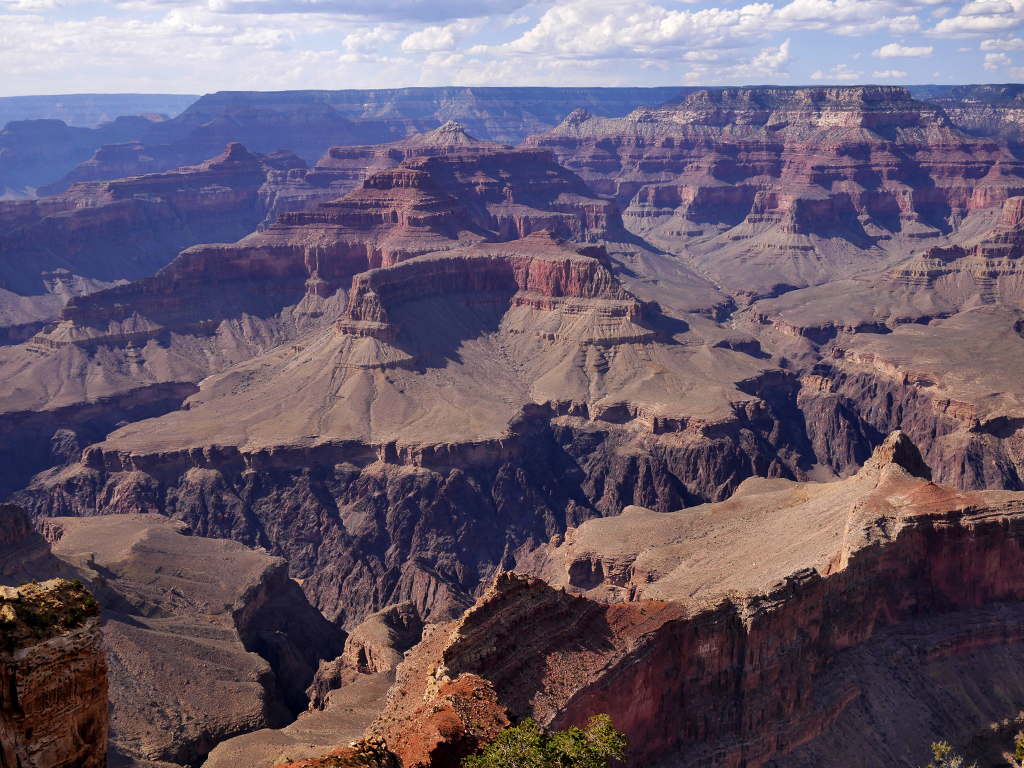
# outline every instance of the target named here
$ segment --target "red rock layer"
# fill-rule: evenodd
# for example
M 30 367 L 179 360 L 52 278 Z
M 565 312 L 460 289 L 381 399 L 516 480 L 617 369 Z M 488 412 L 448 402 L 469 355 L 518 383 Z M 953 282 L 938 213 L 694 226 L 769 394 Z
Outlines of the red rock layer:
M 623 288 L 610 271 L 611 265 L 602 247 L 587 246 L 574 248 L 547 232 L 541 232 L 509 245 L 484 244 L 447 255 L 424 257 L 356 275 L 353 279 L 346 314 L 337 324 L 339 333 L 393 339 L 398 330 L 390 328 L 386 305 L 450 293 L 466 293 L 478 291 L 520 292 L 512 301 L 550 310 L 560 298 L 600 299 L 623 305 L 607 308 L 611 312 L 636 319 L 641 316 L 641 305 Z
M 515 239 L 545 228 L 578 240 L 593 239 L 614 220 L 614 206 L 593 196 L 576 178 L 556 166 L 547 152 L 510 150 L 414 160 L 366 178 L 361 188 L 342 198 L 309 211 L 284 213 L 272 227 L 232 245 L 209 245 L 190 248 L 154 277 L 69 302 L 61 318 L 80 323 L 123 318 L 135 313 L 170 312 L 189 303 L 180 293 L 224 281 L 276 281 L 276 290 L 307 286 L 308 292 L 325 295 L 348 283 L 353 276 L 368 269 L 388 266 L 424 253 L 450 250 L 490 239 Z
M 762 575 L 780 567 L 789 574 L 776 584 L 728 590 L 686 570 L 692 544 L 682 546 L 658 531 L 659 521 L 642 538 L 653 548 L 624 558 L 623 541 L 587 538 L 608 551 L 584 563 L 565 559 L 569 590 L 589 589 L 588 595 L 611 594 L 619 584 L 641 595 L 653 590 L 661 597 L 609 605 L 553 588 L 536 578 L 505 573 L 463 618 L 426 637 L 399 668 L 397 683 L 409 696 L 393 695 L 374 732 L 411 713 L 405 701 L 431 700 L 439 686 L 472 674 L 489 680 L 514 717 L 532 716 L 549 727 L 583 726 L 592 714 L 609 712 L 616 727 L 628 735 L 634 764 L 647 764 L 672 753 L 673 765 L 761 766 L 821 733 L 860 693 L 856 680 L 836 685 L 824 682 L 831 663 L 884 627 L 917 617 L 952 614 L 1000 602 L 1024 601 L 1024 567 L 1018 555 L 1024 540 L 1024 501 L 1019 494 L 959 492 L 912 476 L 899 465 L 921 466 L 918 451 L 899 451 L 906 438 L 896 435 L 874 458 L 850 487 L 866 489 L 846 498 L 845 534 L 833 543 L 833 556 L 810 568 L 798 560 L 773 564 L 775 535 L 761 537 L 754 527 L 723 545 L 712 528 L 705 547 L 722 548 L 714 557 L 767 557 Z M 738 504 L 751 506 L 750 525 L 781 508 L 815 499 L 814 486 L 787 496 L 765 495 L 762 510 L 753 494 L 711 508 L 708 520 L 728 519 Z M 651 571 L 651 551 L 685 563 L 676 570 Z M 1009 634 L 997 631 L 967 643 L 966 648 L 1002 642 Z M 598 531 L 606 521 L 591 521 L 589 531 Z M 782 548 L 791 559 L 795 551 L 791 542 Z M 628 525 L 629 509 L 618 527 Z

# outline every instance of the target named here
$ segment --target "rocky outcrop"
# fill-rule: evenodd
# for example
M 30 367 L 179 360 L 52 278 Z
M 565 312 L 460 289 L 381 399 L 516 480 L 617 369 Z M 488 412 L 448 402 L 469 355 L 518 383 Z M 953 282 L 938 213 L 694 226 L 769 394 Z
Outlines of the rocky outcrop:
M 334 658 L 341 650 L 343 636 L 307 604 L 298 585 L 288 578 L 284 561 L 234 542 L 190 536 L 187 526 L 158 516 L 133 514 L 90 519 L 50 518 L 42 523 L 57 559 L 91 587 L 104 611 L 104 644 L 110 668 L 110 732 L 113 751 L 119 758 L 189 765 L 203 758 L 217 744 L 233 736 L 266 727 L 283 725 L 291 719 L 290 706 L 297 712 L 306 708 L 305 690 L 322 658 Z
M 322 710 L 327 706 L 331 692 L 364 676 L 392 672 L 401 663 L 405 652 L 419 641 L 425 625 L 411 601 L 393 605 L 368 617 L 348 635 L 342 655 L 332 661 L 322 661 L 307 692 L 311 710 Z
M 506 708 L 498 701 L 493 687 L 486 679 L 466 673 L 455 680 L 442 681 L 422 697 L 408 698 L 408 703 L 396 703 L 395 698 L 402 696 L 398 687 L 406 684 L 406 678 L 399 678 L 390 697 L 389 705 L 367 732 L 381 740 L 388 750 L 397 756 L 404 768 L 428 768 L 432 766 L 458 766 L 463 758 L 475 754 L 511 724 Z M 418 693 L 418 686 L 409 686 Z
M 0 587 L 0 764 L 6 768 L 105 768 L 107 759 L 107 669 L 96 601 L 79 585 L 56 579 L 39 584 L 33 583 L 18 588 Z
M 401 731 L 404 714 L 431 702 L 446 685 L 479 677 L 491 682 L 499 700 L 516 717 L 532 716 L 553 729 L 584 724 L 590 715 L 606 711 L 629 740 L 637 765 L 667 758 L 680 765 L 764 765 L 827 733 L 830 725 L 878 684 L 872 676 L 859 677 L 846 663 L 865 644 L 931 616 L 941 616 L 949 634 L 963 639 L 942 644 L 949 655 L 1000 644 L 1018 655 L 1024 576 L 1018 565 L 1024 497 L 1006 492 L 963 493 L 913 475 L 925 471 L 913 446 L 899 433 L 892 435 L 858 475 L 834 484 L 752 481 L 727 502 L 665 515 L 632 506 L 617 517 L 590 521 L 539 553 L 532 568 L 547 579 L 505 573 L 461 620 L 435 629 L 403 661 L 389 705 L 372 732 Z M 989 632 L 973 612 L 1002 609 L 1001 627 Z M 986 717 L 966 713 L 950 739 L 960 739 Z M 923 722 L 912 746 L 926 754 L 930 723 Z M 843 753 L 818 753 L 825 765 L 842 765 Z
M 333 146 L 308 172 L 291 172 L 284 183 L 272 188 L 266 202 L 268 213 L 263 227 L 270 226 L 283 212 L 307 210 L 322 202 L 328 202 L 348 194 L 358 188 L 365 178 L 379 171 L 397 167 L 402 162 L 413 158 L 493 151 L 509 148 L 494 142 L 481 141 L 467 134 L 462 124 L 449 121 L 438 128 L 393 142 L 361 146 Z
M 914 100 L 901 88 L 852 86 L 846 87 L 702 90 L 657 109 L 640 109 L 625 118 L 601 119 L 582 111 L 569 116 L 555 131 L 528 139 L 527 145 L 550 149 L 566 167 L 577 172 L 598 192 L 617 196 L 628 229 L 706 269 L 732 294 L 745 301 L 820 283 L 907 257 L 921 238 L 955 238 L 965 219 L 1024 191 L 1024 176 L 1014 155 L 991 140 L 974 139 L 956 128 L 940 109 Z

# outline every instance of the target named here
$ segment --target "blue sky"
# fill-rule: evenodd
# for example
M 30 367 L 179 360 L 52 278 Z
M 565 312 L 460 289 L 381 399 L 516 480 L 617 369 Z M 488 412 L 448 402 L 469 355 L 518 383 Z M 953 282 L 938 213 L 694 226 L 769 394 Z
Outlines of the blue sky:
M 1024 80 L 1024 0 L 975 0 L 949 3 L 936 0 L 784 0 L 772 3 L 715 2 L 572 0 L 539 3 L 511 0 L 125 0 L 0 0 L 0 55 L 3 65 L 0 96 L 89 92 L 201 93 L 229 89 L 353 88 L 434 85 L 665 85 L 1014 82 Z

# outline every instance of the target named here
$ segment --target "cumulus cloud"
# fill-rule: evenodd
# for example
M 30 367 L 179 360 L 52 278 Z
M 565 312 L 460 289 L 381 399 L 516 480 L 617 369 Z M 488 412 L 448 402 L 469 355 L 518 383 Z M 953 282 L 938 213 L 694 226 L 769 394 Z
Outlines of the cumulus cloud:
M 853 71 L 845 64 L 840 64 L 827 72 L 817 71 L 811 75 L 811 79 L 816 81 L 820 80 L 835 81 L 853 81 L 861 79 L 864 73 L 863 71 Z
M 394 41 L 398 35 L 398 30 L 392 25 L 380 25 L 375 27 L 358 29 L 345 37 L 341 43 L 348 53 L 365 53 L 378 50 L 382 46 Z
M 910 15 L 906 16 L 900 16 L 893 19 L 888 26 L 889 35 L 900 36 L 912 34 L 919 32 L 921 28 L 920 21 L 916 15 Z
M 990 53 L 985 55 L 984 66 L 985 69 L 991 71 L 995 71 L 1001 66 L 1006 66 L 1012 64 L 1012 60 L 1005 53 Z
M 463 40 L 478 32 L 486 20 L 472 19 L 461 19 L 444 26 L 429 26 L 422 30 L 412 33 L 403 40 L 400 47 L 403 52 L 419 52 L 454 51 Z
M 513 41 L 499 46 L 478 46 L 469 50 L 473 54 L 541 54 L 576 57 L 595 57 L 622 56 L 648 59 L 672 53 L 680 48 L 697 48 L 734 47 L 768 36 L 766 26 L 774 7 L 765 3 L 755 3 L 735 9 L 708 8 L 697 11 L 667 9 L 658 5 L 621 3 L 617 0 L 571 0 L 546 11 L 535 26 Z
M 779 46 L 762 48 L 759 53 L 748 60 L 722 62 L 722 56 L 715 52 L 688 53 L 685 58 L 689 61 L 721 62 L 722 63 L 695 63 L 692 68 L 684 77 L 684 82 L 691 84 L 713 84 L 740 79 L 752 78 L 785 79 L 789 76 L 785 69 L 793 58 L 791 52 L 791 41 L 788 39 Z
M 1009 14 L 1014 12 L 1014 6 L 1005 0 L 974 0 L 961 7 L 959 14 L 961 16 L 986 16 L 1004 14 Z
M 1004 40 L 992 39 L 984 40 L 980 45 L 980 49 L 984 51 L 1013 50 L 1024 50 L 1024 40 L 1017 38 L 1003 39 Z M 966 51 L 971 49 L 962 49 Z
M 891 43 L 873 51 L 872 56 L 880 58 L 923 58 L 930 57 L 935 49 L 931 46 L 913 47 L 903 46 L 896 43 Z
M 1024 20 L 1024 2 L 1017 0 L 1010 2 L 1006 0 L 975 0 L 963 4 L 957 16 L 941 20 L 934 28 L 928 30 L 926 34 L 939 37 L 963 37 L 1003 31 L 1019 27 Z
M 883 71 L 875 71 L 872 73 L 872 77 L 880 79 L 903 79 L 909 76 L 907 72 L 896 70 L 885 70 Z

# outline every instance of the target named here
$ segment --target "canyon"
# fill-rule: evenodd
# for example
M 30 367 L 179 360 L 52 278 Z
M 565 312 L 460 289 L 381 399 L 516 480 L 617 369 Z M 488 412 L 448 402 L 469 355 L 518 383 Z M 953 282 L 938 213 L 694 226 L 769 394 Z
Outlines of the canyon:
M 480 89 L 440 111 L 427 89 L 375 95 L 213 94 L 169 122 L 211 157 L 197 165 L 148 138 L 104 147 L 42 197 L 0 202 L 0 264 L 11 296 L 0 359 L 0 496 L 24 509 L 24 572 L 81 579 L 101 603 L 110 670 L 112 754 L 126 765 L 355 764 L 450 765 L 526 715 L 550 729 L 582 725 L 602 711 L 631 739 L 636 765 L 831 765 L 848 748 L 870 765 L 918 765 L 941 738 L 993 765 L 1011 742 L 1024 685 L 1019 646 L 1024 575 L 1018 572 L 1024 433 L 1017 362 L 1023 349 L 1024 164 L 1017 158 L 1010 93 L 942 91 L 919 101 L 901 87 L 675 89 L 650 107 L 631 103 L 644 93 L 547 93 L 549 107 L 489 119 L 479 105 L 517 94 Z M 928 675 L 946 675 L 968 690 L 991 682 L 990 667 L 1006 674 L 979 702 L 939 690 Z M 971 98 L 1005 105 L 987 128 L 950 105 Z M 291 117 L 316 115 L 291 146 L 266 152 Z M 228 675 L 200 670 L 199 691 L 183 669 L 205 653 Z M 878 722 L 904 709 L 907 724 Z

